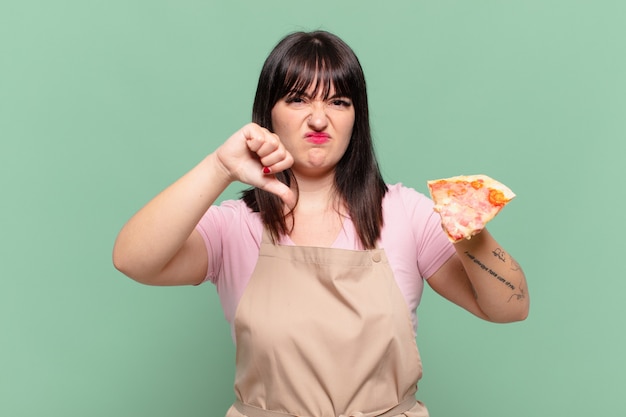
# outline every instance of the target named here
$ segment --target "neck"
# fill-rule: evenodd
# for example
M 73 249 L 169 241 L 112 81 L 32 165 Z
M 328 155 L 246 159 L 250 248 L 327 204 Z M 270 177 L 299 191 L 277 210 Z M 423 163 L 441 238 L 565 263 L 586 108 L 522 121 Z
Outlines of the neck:
M 343 220 L 346 216 L 347 210 L 337 194 L 334 185 L 334 176 L 329 175 L 322 178 L 318 177 L 314 179 L 308 178 L 296 177 L 298 184 L 298 203 L 287 220 L 291 228 L 290 238 L 296 245 L 330 247 L 336 239 L 343 226 Z
M 297 213 L 321 213 L 331 211 L 336 211 L 340 206 L 337 200 L 338 197 L 335 191 L 334 176 L 334 172 L 322 177 L 313 178 L 307 177 L 296 176 L 298 187 L 298 204 L 295 211 Z

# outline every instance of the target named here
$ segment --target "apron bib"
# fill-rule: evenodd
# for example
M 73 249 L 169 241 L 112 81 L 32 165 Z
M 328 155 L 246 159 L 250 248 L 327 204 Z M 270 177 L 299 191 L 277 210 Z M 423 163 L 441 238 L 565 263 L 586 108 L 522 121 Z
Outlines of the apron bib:
M 273 245 L 264 231 L 257 264 L 238 306 L 235 317 L 236 357 L 235 391 L 238 401 L 228 410 L 227 417 L 335 417 L 339 416 L 388 417 L 396 416 L 419 417 L 429 416 L 426 408 L 414 397 L 422 369 L 408 309 L 382 249 L 360 251 L 326 248 Z

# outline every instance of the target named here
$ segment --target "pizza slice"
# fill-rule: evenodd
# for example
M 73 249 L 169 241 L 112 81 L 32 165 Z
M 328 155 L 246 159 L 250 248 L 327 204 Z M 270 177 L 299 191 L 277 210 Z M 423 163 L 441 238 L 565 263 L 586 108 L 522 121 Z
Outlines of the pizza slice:
M 469 239 L 483 229 L 487 223 L 495 217 L 505 205 L 509 203 L 515 196 L 511 190 L 501 183 L 485 175 L 465 175 L 448 178 L 428 181 L 427 183 L 432 199 L 435 203 L 434 210 L 441 215 L 443 228 L 452 242 L 456 242 L 465 239 Z

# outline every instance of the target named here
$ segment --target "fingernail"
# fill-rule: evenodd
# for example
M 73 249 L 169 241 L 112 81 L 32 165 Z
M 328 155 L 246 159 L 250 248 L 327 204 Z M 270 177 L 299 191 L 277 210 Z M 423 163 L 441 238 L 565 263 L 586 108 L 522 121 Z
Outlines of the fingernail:
M 269 174 L 271 171 L 269 167 L 263 167 L 263 173 L 265 174 Z

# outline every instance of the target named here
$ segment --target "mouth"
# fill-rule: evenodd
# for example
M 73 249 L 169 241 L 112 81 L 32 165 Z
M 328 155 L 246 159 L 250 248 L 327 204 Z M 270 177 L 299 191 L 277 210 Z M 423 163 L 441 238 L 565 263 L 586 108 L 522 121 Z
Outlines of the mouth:
M 305 135 L 305 139 L 310 143 L 318 145 L 323 144 L 329 141 L 330 140 L 330 136 L 326 133 L 322 132 L 310 132 Z

